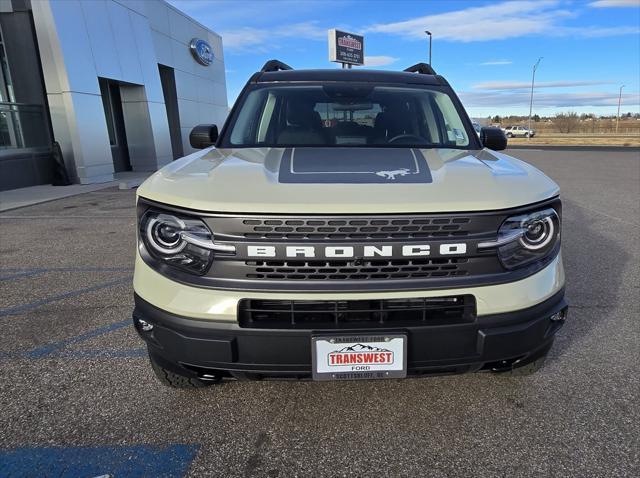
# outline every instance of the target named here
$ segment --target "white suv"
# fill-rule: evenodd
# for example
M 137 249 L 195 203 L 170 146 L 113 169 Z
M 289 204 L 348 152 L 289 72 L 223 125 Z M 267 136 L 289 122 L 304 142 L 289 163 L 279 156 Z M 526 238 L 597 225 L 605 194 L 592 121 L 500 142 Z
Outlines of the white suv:
M 530 130 L 526 127 L 522 126 L 508 126 L 503 130 L 508 138 L 515 137 L 535 137 L 535 130 Z

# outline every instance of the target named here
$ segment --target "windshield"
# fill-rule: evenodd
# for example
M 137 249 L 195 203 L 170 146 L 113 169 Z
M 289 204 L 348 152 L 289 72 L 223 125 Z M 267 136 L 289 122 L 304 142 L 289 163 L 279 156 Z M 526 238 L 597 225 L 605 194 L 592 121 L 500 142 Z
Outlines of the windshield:
M 245 94 L 221 141 L 221 147 L 254 147 L 269 146 L 278 147 L 311 146 L 325 147 L 338 146 L 395 146 L 429 148 L 451 147 L 456 148 L 469 148 L 470 139 L 461 117 L 451 97 L 445 92 L 430 88 L 410 87 L 377 86 L 340 82 L 322 85 L 270 85 L 257 87 Z

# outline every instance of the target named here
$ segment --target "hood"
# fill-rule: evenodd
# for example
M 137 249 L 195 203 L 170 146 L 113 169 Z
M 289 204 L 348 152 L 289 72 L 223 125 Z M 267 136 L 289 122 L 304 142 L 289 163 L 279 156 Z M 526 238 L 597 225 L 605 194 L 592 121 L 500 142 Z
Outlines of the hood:
M 542 201 L 559 194 L 559 187 L 540 171 L 524 162 L 504 154 L 488 150 L 385 148 L 335 148 L 277 148 L 207 149 L 177 160 L 154 174 L 139 187 L 138 196 L 159 202 L 196 210 L 215 212 L 293 214 L 358 214 L 458 212 L 505 209 Z

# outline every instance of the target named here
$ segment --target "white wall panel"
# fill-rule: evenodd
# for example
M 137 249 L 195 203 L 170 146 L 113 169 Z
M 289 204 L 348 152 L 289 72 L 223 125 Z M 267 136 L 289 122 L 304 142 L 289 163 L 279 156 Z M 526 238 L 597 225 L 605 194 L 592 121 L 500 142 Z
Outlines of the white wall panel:
M 196 88 L 196 100 L 201 103 L 207 103 L 211 104 L 216 102 L 216 88 L 219 88 L 219 84 L 205 78 L 194 76 Z
M 150 3 L 157 3 L 152 1 L 146 0 L 114 0 L 117 2 L 131 10 L 142 15 L 147 15 L 147 9 L 146 5 Z M 90 0 L 93 1 L 95 0 Z
M 142 16 L 130 10 L 129 15 L 135 39 L 136 52 L 141 69 L 144 86 L 147 100 L 154 102 L 164 102 L 164 98 L 160 78 L 150 27 L 147 18 Z
M 113 172 L 113 164 L 105 117 L 101 97 L 97 95 L 72 92 L 66 92 L 62 94 L 67 112 L 72 112 L 71 141 L 73 146 L 76 169 L 81 183 L 109 181 Z
M 168 122 L 166 114 L 165 103 L 149 103 L 148 108 L 150 115 L 151 126 L 154 138 L 155 151 L 158 158 L 165 157 L 171 157 L 173 160 L 170 135 Z
M 153 29 L 152 28 L 151 34 L 156 54 L 156 59 L 158 63 L 168 66 L 172 66 L 174 64 L 173 57 L 172 45 L 172 41 L 170 37 Z
M 194 74 L 196 69 L 197 64 L 190 53 L 188 46 L 172 38 L 171 41 L 172 54 L 174 63 L 171 65 L 174 69 L 178 69 L 184 72 Z
M 137 47 L 131 21 L 129 15 L 129 9 L 114 1 L 109 1 L 107 4 L 109 19 L 114 35 L 115 40 L 114 45 L 118 55 L 118 59 L 121 65 L 122 77 L 117 79 L 131 83 L 142 84 L 143 82 L 141 67 L 136 49 Z
M 152 29 L 162 33 L 167 36 L 170 36 L 169 19 L 168 12 L 169 14 L 169 8 L 165 2 L 146 1 L 145 4 L 145 9 L 146 15 L 149 20 Z
M 214 86 L 212 92 L 213 90 L 214 99 L 213 103 L 220 106 L 224 107 L 226 110 L 228 103 L 226 87 L 225 83 L 221 83 L 213 82 Z
M 194 73 L 207 79 L 219 82 L 224 82 L 225 73 L 224 68 L 224 63 L 219 60 L 215 60 L 207 67 L 202 67 L 194 72 Z
M 85 22 L 97 75 L 101 77 L 119 79 L 123 76 L 118 57 L 117 50 L 114 48 L 115 40 L 110 22 L 105 20 L 108 18 L 107 4 L 106 0 L 96 0 L 91 2 L 81 2 L 82 11 Z
M 59 54 L 60 58 L 55 58 L 55 70 L 62 69 L 59 76 L 61 91 L 70 91 L 100 94 L 92 52 L 82 10 L 78 0 L 67 0 L 47 3 L 52 14 L 50 19 L 45 20 L 44 28 L 54 28 L 60 49 L 53 54 Z M 53 25 L 49 24 L 47 20 L 51 21 Z M 37 9 L 34 8 L 34 16 Z
M 181 127 L 187 127 L 191 128 L 199 124 L 199 116 L 198 103 L 195 101 L 186 100 L 182 99 L 178 99 L 178 105 Z
M 174 70 L 177 97 L 180 99 L 184 99 L 194 101 L 198 101 L 198 83 L 199 79 L 197 76 L 178 70 Z

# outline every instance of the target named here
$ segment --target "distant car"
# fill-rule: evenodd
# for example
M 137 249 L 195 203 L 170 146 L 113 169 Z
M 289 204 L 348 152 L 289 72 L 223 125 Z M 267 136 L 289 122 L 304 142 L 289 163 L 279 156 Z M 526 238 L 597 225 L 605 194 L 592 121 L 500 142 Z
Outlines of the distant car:
M 535 130 L 530 130 L 526 127 L 522 126 L 508 126 L 503 130 L 508 138 L 515 137 L 535 137 Z

